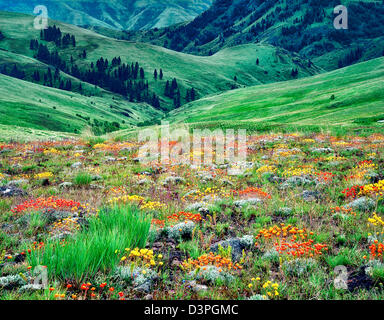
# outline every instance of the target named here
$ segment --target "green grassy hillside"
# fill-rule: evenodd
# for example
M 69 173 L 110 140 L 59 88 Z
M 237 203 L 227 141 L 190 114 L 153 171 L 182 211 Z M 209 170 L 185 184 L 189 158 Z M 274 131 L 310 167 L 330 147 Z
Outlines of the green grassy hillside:
M 209 55 L 225 48 L 247 43 L 269 43 L 286 49 L 311 59 L 315 64 L 329 71 L 338 68 L 339 60 L 344 60 L 352 50 L 362 49 L 361 55 L 346 64 L 344 66 L 382 56 L 384 48 L 384 40 L 382 28 L 384 21 L 384 9 L 381 1 L 375 0 L 365 0 L 361 1 L 351 0 L 281 0 L 277 1 L 269 0 L 216 0 L 210 8 L 190 22 L 158 30 L 146 30 L 138 32 L 122 32 L 120 36 L 126 39 L 150 43 L 163 46 L 178 51 L 202 55 Z M 333 22 L 336 16 L 333 11 L 336 6 L 342 4 L 348 8 L 348 30 L 335 30 Z
M 110 95 L 106 94 L 102 97 L 89 97 L 71 92 L 46 87 L 0 74 L 0 105 L 1 111 L 0 124 L 30 128 L 35 129 L 42 129 L 65 132 L 75 132 L 79 133 L 85 128 L 90 126 L 90 121 L 92 124 L 96 118 L 99 121 L 118 122 L 122 128 L 127 128 L 131 127 L 139 122 L 152 119 L 160 116 L 160 112 L 145 104 L 133 104 L 121 99 L 120 100 Z
M 259 86 L 236 90 L 198 100 L 170 113 L 168 119 L 173 122 L 232 121 L 237 123 L 248 120 L 258 124 L 276 124 L 319 125 L 323 126 L 332 125 L 371 125 L 384 126 L 377 121 L 384 120 L 384 57 L 309 78 Z
M 300 78 L 322 72 L 313 65 L 308 66 L 308 61 L 286 51 L 269 45 L 251 44 L 226 49 L 213 56 L 207 57 L 196 56 L 177 52 L 153 45 L 115 40 L 78 27 L 57 22 L 50 21 L 50 25 L 56 24 L 63 33 L 69 33 L 76 36 L 77 47 L 60 48 L 59 54 L 68 64 L 72 55 L 79 69 L 88 70 L 91 63 L 102 57 L 107 58 L 110 62 L 114 57 L 121 56 L 122 62 L 129 63 L 138 61 L 144 69 L 151 90 L 161 97 L 163 107 L 171 109 L 174 101 L 164 96 L 165 82 L 174 78 L 178 80 L 183 98 L 187 88 L 195 87 L 199 97 L 236 87 L 260 84 L 290 79 L 292 69 L 298 69 Z M 31 57 L 35 54 L 29 47 L 29 40 L 34 39 L 39 39 L 39 32 L 33 28 L 33 17 L 21 14 L 0 12 L 0 29 L 5 37 L 0 43 L 0 48 L 10 52 Z M 164 73 L 164 79 L 155 81 L 153 77 L 154 68 L 158 71 L 161 67 Z M 88 56 L 84 59 L 78 56 L 85 50 Z M 52 43 L 48 43 L 48 47 L 53 51 L 56 46 Z M 255 64 L 258 57 L 260 61 L 259 67 Z M 237 82 L 233 80 L 236 75 Z

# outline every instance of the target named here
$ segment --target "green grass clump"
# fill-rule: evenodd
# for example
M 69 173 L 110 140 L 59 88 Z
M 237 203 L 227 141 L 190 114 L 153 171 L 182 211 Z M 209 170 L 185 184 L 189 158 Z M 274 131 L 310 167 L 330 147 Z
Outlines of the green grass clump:
M 74 179 L 74 184 L 78 186 L 82 186 L 89 185 L 92 181 L 92 177 L 89 173 L 83 172 L 81 172 L 77 174 Z
M 113 269 L 119 261 L 119 257 L 116 253 L 116 250 L 124 250 L 125 248 L 140 247 L 144 247 L 148 237 L 151 220 L 149 216 L 144 216 L 137 208 L 124 206 L 114 206 L 116 207 L 102 209 L 98 216 L 90 219 L 87 229 L 84 229 L 73 238 L 69 239 L 64 245 L 58 240 L 51 240 L 46 243 L 43 249 L 34 251 L 28 256 L 29 264 L 33 267 L 40 265 L 47 266 L 49 277 L 75 281 L 79 283 L 84 280 L 92 278 L 97 272 L 107 272 Z

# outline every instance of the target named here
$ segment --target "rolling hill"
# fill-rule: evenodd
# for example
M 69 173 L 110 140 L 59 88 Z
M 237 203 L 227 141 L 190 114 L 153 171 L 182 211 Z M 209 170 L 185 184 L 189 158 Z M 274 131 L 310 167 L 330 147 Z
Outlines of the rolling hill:
M 65 63 L 67 67 L 61 69 L 62 73 L 74 76 L 73 67 L 76 66 L 82 73 L 87 71 L 102 57 L 111 62 L 114 57 L 120 57 L 123 63 L 131 64 L 138 61 L 145 72 L 144 82 L 148 82 L 149 91 L 154 93 L 160 97 L 160 103 L 163 110 L 169 110 L 173 108 L 174 100 L 164 94 L 167 80 L 177 79 L 183 105 L 187 89 L 195 88 L 198 97 L 239 87 L 292 79 L 292 70 L 297 70 L 299 78 L 316 74 L 323 71 L 300 56 L 267 44 L 249 44 L 225 49 L 212 56 L 206 57 L 187 54 L 148 44 L 116 40 L 79 27 L 50 20 L 50 26 L 55 25 L 59 28 L 63 34 L 67 33 L 76 37 L 76 47 L 70 46 L 58 46 L 54 43 L 41 40 L 39 32 L 33 28 L 33 16 L 14 13 L 0 12 L 0 30 L 5 38 L 0 41 L 0 48 L 4 53 L 0 55 L 0 66 L 5 64 L 10 67 L 15 64 L 28 75 L 42 66 L 36 59 L 37 50 L 30 50 L 30 40 L 37 40 L 40 44 L 44 44 L 52 52 L 58 51 L 58 55 Z M 164 80 L 154 79 L 153 75 L 155 69 L 164 71 Z M 110 75 L 117 69 L 109 66 L 107 71 Z M 20 56 L 25 56 L 28 61 L 23 61 Z M 81 56 L 86 50 L 86 57 Z M 259 58 L 259 66 L 255 63 Z M 103 86 L 107 91 L 109 86 Z M 35 66 L 32 59 L 36 60 Z M 26 80 L 31 80 L 27 75 Z
M 7 0 L 0 0 L 0 10 L 23 13 L 32 14 L 36 5 L 45 5 L 48 10 L 49 17 L 53 19 L 76 25 L 85 25 L 107 27 L 116 29 L 131 30 L 135 30 L 165 27 L 182 22 L 192 20 L 211 5 L 211 0 L 129 0 L 129 1 L 117 0 L 19 0 L 11 2 Z
M 336 126 L 352 125 L 357 126 L 362 125 L 379 126 L 383 127 L 383 123 L 378 121 L 384 120 L 384 58 L 378 58 L 372 60 L 323 74 L 304 79 L 294 80 L 276 84 L 270 84 L 240 89 L 204 98 L 186 105 L 179 109 L 171 112 L 167 119 L 172 122 L 202 123 L 205 127 L 210 122 L 219 123 L 223 121 L 238 126 L 247 122 L 256 125 L 269 125 L 277 127 L 282 124 L 303 125 Z
M 42 130 L 48 130 L 60 132 L 79 133 L 86 128 L 91 128 L 95 126 L 95 119 L 101 128 L 104 122 L 111 124 L 114 122 L 119 123 L 119 128 L 130 128 L 143 121 L 152 119 L 161 116 L 160 112 L 149 105 L 143 104 L 133 104 L 113 96 L 107 93 L 100 97 L 95 96 L 89 97 L 75 93 L 43 86 L 14 78 L 0 74 L 0 107 L 1 111 L 0 124 Z
M 297 53 L 311 60 L 317 65 L 327 70 L 332 70 L 344 66 L 382 56 L 384 51 L 384 34 L 382 30 L 384 23 L 384 9 L 382 1 L 370 0 L 359 1 L 347 0 L 341 2 L 348 7 L 348 30 L 335 30 L 333 22 L 336 16 L 333 11 L 336 6 L 341 4 L 339 0 L 234 0 L 216 0 L 210 8 L 190 22 L 158 30 L 148 30 L 140 32 L 126 32 L 121 34 L 125 39 L 151 43 L 169 48 L 173 50 L 201 55 L 209 55 L 225 48 L 247 43 L 267 43 Z M 352 58 L 348 56 L 352 51 L 357 49 L 361 51 Z

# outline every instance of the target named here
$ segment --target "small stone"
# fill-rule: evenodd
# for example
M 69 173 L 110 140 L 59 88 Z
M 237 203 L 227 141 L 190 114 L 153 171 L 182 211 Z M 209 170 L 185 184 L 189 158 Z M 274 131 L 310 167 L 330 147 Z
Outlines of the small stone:
M 0 187 L 0 197 L 7 197 L 24 196 L 28 194 L 23 190 L 13 186 L 2 186 L 4 187 Z
M 243 250 L 250 249 L 254 243 L 254 239 L 252 235 L 246 235 L 241 238 L 232 238 L 218 242 L 214 244 L 210 247 L 210 251 L 215 252 L 215 253 L 219 251 L 219 246 L 220 246 L 224 249 L 228 248 L 230 245 L 231 249 L 232 259 L 234 261 L 239 261 L 242 256 Z
M 189 281 L 188 284 L 191 288 L 193 292 L 197 293 L 202 292 L 204 292 L 208 290 L 208 287 L 205 285 L 197 284 L 195 280 L 191 281 Z
M 78 168 L 82 167 L 83 164 L 80 162 L 76 162 L 72 164 L 71 167 L 71 168 L 75 169 L 79 169 Z
M 71 188 L 73 185 L 73 183 L 69 182 L 64 182 L 60 184 L 59 183 L 59 188 L 64 188 L 62 189 Z
M 253 205 L 255 206 L 263 202 L 262 201 L 262 200 L 258 198 L 251 198 L 247 199 L 243 199 L 235 201 L 234 202 L 233 204 L 237 207 L 243 207 L 249 205 Z
M 355 210 L 366 211 L 367 211 L 371 210 L 375 208 L 375 201 L 369 198 L 365 197 L 361 197 L 357 199 L 346 205 L 347 208 L 351 208 Z
M 321 199 L 321 194 L 317 191 L 304 190 L 302 194 L 302 196 L 303 200 L 308 201 L 316 201 Z
M 29 180 L 25 179 L 17 179 L 19 180 L 14 180 L 9 182 L 7 185 L 8 186 L 19 186 L 24 184 L 28 184 L 29 182 Z

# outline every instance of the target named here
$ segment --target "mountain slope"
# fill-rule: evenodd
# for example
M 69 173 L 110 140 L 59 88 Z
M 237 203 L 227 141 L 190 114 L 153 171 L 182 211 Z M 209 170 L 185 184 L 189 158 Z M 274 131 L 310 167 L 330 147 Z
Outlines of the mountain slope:
M 129 0 L 129 1 L 117 0 L 19 0 L 12 2 L 8 0 L 0 0 L 0 10 L 32 14 L 36 5 L 45 5 L 48 10 L 49 17 L 53 19 L 77 25 L 86 25 L 107 27 L 112 28 L 133 30 L 148 29 L 156 27 L 161 28 L 182 22 L 191 20 L 210 6 L 212 0 Z
M 74 65 L 84 72 L 90 69 L 92 63 L 96 66 L 96 61 L 102 57 L 110 62 L 118 55 L 124 63 L 130 64 L 138 61 L 145 71 L 144 81 L 148 81 L 149 90 L 160 97 L 163 109 L 172 109 L 174 100 L 164 95 L 166 83 L 176 77 L 184 104 L 187 90 L 193 87 L 199 97 L 237 87 L 287 80 L 292 78 L 291 73 L 293 69 L 298 69 L 298 77 L 308 76 L 321 72 L 321 70 L 296 54 L 292 54 L 284 50 L 276 48 L 270 45 L 252 44 L 229 48 L 209 57 L 196 56 L 172 51 L 161 47 L 145 44 L 115 40 L 78 27 L 57 22 L 50 21 L 50 25 L 56 24 L 63 33 L 68 33 L 76 37 L 76 47 L 71 46 L 58 48 L 54 43 L 40 40 L 38 31 L 34 29 L 32 25 L 33 17 L 28 15 L 0 12 L 0 28 L 5 38 L 0 41 L 0 48 L 9 52 L 6 62 L 8 66 L 13 53 L 31 58 L 35 57 L 37 53 L 29 48 L 30 40 L 35 39 L 47 46 L 51 53 L 58 49 L 58 55 L 66 63 L 67 69 L 62 71 L 71 74 L 71 69 Z M 153 74 L 155 69 L 164 71 L 164 78 L 155 80 Z M 34 70 L 33 65 L 28 64 L 29 74 Z M 87 53 L 85 58 L 81 56 L 84 49 Z M 21 68 L 25 68 L 22 63 L 15 61 Z M 259 65 L 255 64 L 258 57 Z M 107 72 L 114 72 L 112 68 Z M 2 63 L 0 54 L 0 66 Z
M 86 127 L 91 127 L 94 123 L 95 119 L 100 122 L 118 122 L 121 128 L 129 128 L 141 121 L 150 120 L 161 115 L 158 111 L 147 105 L 132 104 L 114 97 L 106 95 L 102 97 L 88 97 L 71 92 L 46 87 L 0 74 L 0 105 L 1 111 L 0 124 L 5 125 L 14 125 L 28 128 L 78 133 Z
M 218 95 L 208 97 L 186 105 L 181 108 L 170 113 L 168 119 L 172 122 L 209 122 L 232 121 L 237 124 L 241 121 L 252 121 L 252 123 L 278 125 L 283 124 L 312 125 L 336 125 L 353 124 L 357 125 L 366 124 L 384 126 L 377 121 L 384 120 L 384 58 L 378 58 L 370 61 L 358 64 L 327 73 L 303 79 L 289 81 L 277 84 L 271 84 L 240 89 Z
M 192 22 L 159 30 L 152 30 L 135 33 L 125 33 L 126 39 L 152 43 L 157 45 L 161 45 L 174 50 L 203 55 L 208 55 L 224 48 L 246 43 L 258 42 L 271 44 L 305 56 L 324 69 L 331 70 L 337 68 L 340 61 L 343 66 L 381 56 L 384 50 L 384 33 L 382 27 L 384 23 L 384 8 L 381 1 L 372 0 L 356 1 L 342 1 L 348 7 L 348 30 L 335 30 L 333 21 L 336 16 L 333 12 L 334 8 L 341 3 L 337 0 L 216 0 L 210 9 L 198 16 Z M 362 49 L 360 54 L 354 59 L 347 59 L 352 49 Z

